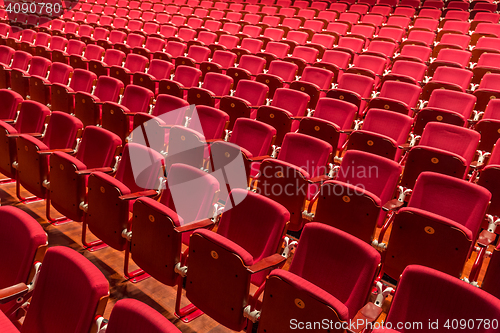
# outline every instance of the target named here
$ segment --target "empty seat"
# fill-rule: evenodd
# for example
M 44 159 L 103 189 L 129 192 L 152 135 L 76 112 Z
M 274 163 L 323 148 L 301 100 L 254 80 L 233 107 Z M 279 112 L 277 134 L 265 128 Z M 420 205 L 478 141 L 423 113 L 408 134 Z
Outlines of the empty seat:
M 317 201 L 317 206 L 314 214 L 309 215 L 312 220 L 332 226 L 353 235 L 367 243 L 371 243 L 373 238 L 375 229 L 382 226 L 385 220 L 390 203 L 393 198 L 402 168 L 398 163 L 389 159 L 366 152 L 355 150 L 348 150 L 343 157 L 342 162 L 334 180 L 328 180 L 322 184 L 317 196 L 310 202 L 309 209 Z M 364 169 L 364 174 L 357 172 Z M 358 171 L 352 171 L 353 167 Z
M 352 149 L 365 151 L 397 161 L 399 161 L 403 152 L 403 149 L 408 139 L 413 122 L 412 118 L 406 115 L 381 109 L 370 109 L 366 114 L 362 128 L 351 133 L 345 149 L 351 150 Z
M 178 333 L 182 332 L 178 328 L 162 315 L 155 310 L 143 303 L 133 299 L 121 299 L 114 305 L 108 323 L 97 328 L 104 329 L 109 333 L 131 333 L 137 330 L 146 330 L 151 333 Z
M 428 100 L 435 89 L 447 89 L 457 91 L 464 92 L 468 89 L 470 82 L 472 78 L 472 72 L 466 69 L 442 66 L 437 68 L 431 80 L 423 87 L 422 98 L 424 100 Z
M 233 84 L 233 80 L 230 76 L 222 74 L 210 72 L 206 74 L 201 88 L 195 87 L 191 87 L 188 91 L 187 97 L 187 101 L 191 104 L 213 106 L 218 106 L 221 101 L 215 99 L 219 99 L 228 94 Z
M 60 63 L 53 63 L 51 66 L 50 72 L 47 78 L 34 75 L 30 76 L 29 83 L 30 99 L 41 103 L 46 105 L 51 106 L 51 93 L 52 85 L 55 84 L 67 85 L 73 72 L 73 68 L 66 64 Z
M 289 210 L 291 215 L 290 220 L 289 230 L 297 231 L 301 230 L 305 222 L 302 218 L 302 211 L 306 200 L 310 200 L 318 190 L 318 182 L 326 178 L 326 165 L 333 150 L 332 146 L 324 141 L 304 134 L 296 133 L 288 133 L 283 140 L 282 145 L 276 160 L 269 158 L 262 161 L 259 171 L 257 187 L 257 192 L 281 204 Z M 272 191 L 278 187 L 284 190 L 279 191 Z M 283 189 L 291 189 L 286 191 Z
M 10 178 L 16 178 L 16 170 L 13 165 L 16 161 L 17 150 L 16 149 L 16 141 L 19 136 L 23 134 L 30 134 L 36 136 L 41 137 L 44 130 L 44 126 L 47 122 L 47 118 L 50 114 L 50 110 L 45 106 L 39 103 L 32 101 L 23 101 L 21 104 L 19 114 L 12 125 L 0 120 L 0 124 L 3 129 L 0 133 L 2 140 L 0 140 L 0 170 L 2 174 Z
M 395 328 L 397 323 L 416 323 L 421 322 L 442 323 L 458 321 L 463 318 L 478 318 L 484 315 L 493 318 L 498 318 L 500 311 L 500 305 L 497 299 L 473 286 L 454 277 L 424 266 L 412 265 L 403 272 L 386 319 L 387 324 Z M 469 331 L 481 333 L 490 332 L 494 330 L 491 326 L 482 326 Z M 410 329 L 398 329 L 398 332 L 404 333 L 414 331 L 416 326 L 412 325 Z M 464 307 L 459 304 L 463 301 L 474 305 L 474 307 Z M 433 305 L 420 308 L 421 304 L 429 304 Z M 381 332 L 388 332 L 393 331 L 385 329 Z M 373 332 L 380 332 L 378 329 Z
M 83 212 L 80 208 L 80 203 L 85 201 L 86 193 L 87 189 L 86 184 L 89 174 L 94 170 L 100 170 L 104 172 L 105 168 L 111 169 L 113 165 L 115 157 L 122 142 L 120 138 L 107 130 L 93 126 L 87 126 L 83 134 L 81 141 L 74 156 L 61 152 L 56 151 L 50 157 L 50 178 L 46 185 L 49 189 L 46 199 L 47 211 L 47 220 L 58 223 L 66 219 L 82 222 Z M 57 219 L 55 219 L 50 216 L 50 205 L 65 217 Z
M 98 78 L 93 94 L 81 91 L 75 93 L 75 106 L 74 113 L 77 118 L 81 120 L 84 126 L 93 125 L 99 125 L 101 122 L 101 106 L 105 101 L 118 102 L 119 98 L 122 93 L 124 86 L 120 80 L 106 76 L 102 76 Z
M 387 249 L 387 255 L 383 271 L 396 280 L 409 264 L 421 264 L 460 278 L 466 260 L 471 255 L 489 202 L 491 198 L 491 193 L 483 188 L 457 178 L 430 172 L 424 172 L 419 176 L 407 207 L 400 209 L 394 221 L 392 230 Z M 422 248 L 421 244 L 427 245 Z
M 429 101 L 429 103 L 417 113 L 413 132 L 417 135 L 421 135 L 428 122 L 435 121 L 457 125 L 457 126 L 468 127 L 469 123 L 474 107 L 476 104 L 476 97 L 473 95 L 461 92 L 444 89 L 437 89 L 432 92 Z
M 80 120 L 66 113 L 54 111 L 51 115 L 48 125 L 41 140 L 38 139 L 28 134 L 21 134 L 16 141 L 17 150 L 18 150 L 16 161 L 14 165 L 17 171 L 16 178 L 16 194 L 21 201 L 25 201 L 28 199 L 21 196 L 20 187 L 22 185 L 27 190 L 39 198 L 45 198 L 47 189 L 44 185 L 44 181 L 48 180 L 49 171 L 48 166 L 49 157 L 52 152 L 56 150 L 67 152 L 72 152 L 76 145 L 76 139 L 80 136 L 83 125 Z
M 75 96 L 76 92 L 92 93 L 91 92 L 97 80 L 97 76 L 93 73 L 89 71 L 81 69 L 75 69 L 71 78 L 69 85 L 58 83 L 53 83 L 51 89 L 51 109 L 55 111 L 62 111 L 68 113 L 74 113 Z
M 180 260 L 182 243 L 189 245 L 189 231 L 193 231 L 202 224 L 208 226 L 215 223 L 209 219 L 213 216 L 214 202 L 218 200 L 219 184 L 215 177 L 192 166 L 176 163 L 171 166 L 168 172 L 166 188 L 163 192 L 159 202 L 151 198 L 145 197 L 138 198 L 133 207 L 134 216 L 126 228 L 127 241 L 135 246 L 126 246 L 124 269 L 126 277 L 137 283 L 150 275 L 162 283 L 171 286 L 177 283 L 178 276 L 175 271 L 175 266 Z M 129 272 L 129 255 L 141 269 L 134 272 Z M 151 225 L 151 219 L 158 223 Z
M 154 97 L 153 91 L 143 87 L 132 85 L 128 85 L 125 89 L 122 99 L 117 103 L 113 101 L 106 101 L 102 106 L 102 110 L 101 123 L 103 128 L 107 129 L 116 134 L 126 143 L 126 138 L 133 129 L 133 116 L 137 113 L 148 113 Z
M 233 96 L 222 96 L 220 103 L 220 109 L 228 114 L 231 119 L 227 129 L 232 129 L 235 121 L 241 117 L 255 119 L 258 107 L 264 104 L 268 95 L 269 87 L 262 83 L 249 80 L 241 80 L 240 79 Z
M 0 222 L 3 232 L 1 237 L 2 257 L 5 267 L 0 279 L 0 290 L 13 286 L 19 283 L 23 283 L 27 285 L 31 282 L 30 279 L 39 268 L 39 262 L 43 259 L 48 243 L 48 236 L 38 222 L 31 216 L 19 209 L 12 206 L 5 206 L 0 208 Z M 4 302 L 0 305 L 0 316 L 2 312 L 9 318 L 17 308 L 19 303 L 14 299 L 10 301 Z M 26 300 L 32 295 L 28 294 Z
M 318 223 L 311 223 L 305 226 L 290 267 L 287 271 L 280 269 L 273 270 L 267 279 L 261 308 L 259 313 L 260 318 L 257 332 L 267 332 L 274 331 L 293 332 L 294 322 L 319 322 L 325 320 L 334 327 L 345 321 L 351 320 L 362 307 L 372 284 L 380 259 L 380 254 L 375 250 L 354 237 L 332 227 Z M 333 251 L 325 251 L 321 248 L 327 245 L 337 249 Z M 341 250 L 345 250 L 347 255 L 341 256 L 333 255 Z M 322 263 L 318 271 L 318 266 L 313 264 L 317 260 Z
M 247 324 L 247 319 L 243 316 L 244 308 L 252 302 L 249 293 L 251 283 L 260 287 L 269 271 L 283 262 L 283 257 L 276 253 L 289 216 L 287 210 L 277 203 L 261 195 L 241 189 L 236 189 L 231 192 L 230 197 L 226 202 L 239 202 L 238 206 L 227 205 L 220 221 L 217 233 L 206 230 L 198 230 L 193 233 L 190 240 L 187 273 L 186 296 L 195 307 L 191 306 L 187 309 L 180 309 L 180 304 L 182 289 L 182 283 L 177 284 L 179 296 L 176 305 L 177 316 L 184 317 L 198 308 L 215 320 L 227 327 L 234 330 L 242 330 Z M 259 270 L 254 270 L 255 264 L 268 257 L 265 265 L 259 264 Z M 227 280 L 236 275 L 243 278 L 234 280 Z M 267 216 L 265 221 L 259 218 L 261 213 Z M 231 258 L 244 258 L 235 261 Z M 207 279 L 211 281 L 210 285 L 206 283 Z
M 284 88 L 280 88 L 276 90 L 271 106 L 262 106 L 258 108 L 256 119 L 266 123 L 276 128 L 277 132 L 276 145 L 280 146 L 286 133 L 297 130 L 299 123 L 295 118 L 305 116 L 305 115 L 310 96 L 303 92 Z
M 164 159 L 162 155 L 155 151 L 142 145 L 134 143 L 127 143 L 124 148 L 122 156 L 114 177 L 101 171 L 96 171 L 91 173 L 88 180 L 88 192 L 86 202 L 82 207 L 84 211 L 82 230 L 82 243 L 86 248 L 95 250 L 107 245 L 122 252 L 128 242 L 121 235 L 129 220 L 129 214 L 132 209 L 131 202 L 141 196 L 156 196 L 157 192 L 151 189 L 159 187 L 159 178 L 164 172 Z M 87 228 L 100 240 L 88 243 L 86 239 Z

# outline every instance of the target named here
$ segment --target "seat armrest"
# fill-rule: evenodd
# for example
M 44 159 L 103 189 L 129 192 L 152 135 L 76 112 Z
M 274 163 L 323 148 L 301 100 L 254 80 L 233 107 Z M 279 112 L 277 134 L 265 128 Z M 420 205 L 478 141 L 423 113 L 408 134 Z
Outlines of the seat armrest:
M 205 140 L 206 143 L 210 143 L 224 141 L 223 139 L 208 139 L 210 140 Z
M 268 257 L 264 258 L 258 262 L 247 268 L 250 272 L 252 274 L 253 274 L 269 269 L 276 267 L 282 264 L 286 261 L 286 258 L 281 255 L 276 253 Z
M 10 134 L 6 136 L 10 138 L 15 138 L 19 137 L 24 134 L 27 135 L 34 136 L 32 137 L 39 138 L 43 136 L 43 134 L 41 133 L 17 133 L 13 134 Z
M 253 162 L 257 162 L 262 161 L 269 158 L 273 158 L 269 155 L 264 155 L 262 156 L 258 156 L 250 158 L 249 160 Z
M 383 208 L 384 211 L 396 211 L 403 206 L 404 202 L 400 201 L 397 199 L 392 199 L 385 203 L 382 208 Z
M 346 134 L 350 134 L 356 130 L 354 129 L 344 129 L 346 130 L 341 130 L 340 133 Z
M 94 172 L 112 173 L 114 170 L 113 168 L 109 167 L 103 167 L 101 168 L 97 168 L 84 170 L 80 170 L 76 171 L 76 174 L 81 175 L 88 175 Z
M 365 305 L 362 309 L 360 309 L 351 322 L 356 324 L 352 325 L 356 328 L 350 329 L 349 328 L 349 332 L 356 333 L 360 332 L 364 329 L 366 324 L 374 322 L 378 318 L 382 312 L 382 308 L 370 302 Z M 360 328 L 356 323 L 362 323 Z
M 312 183 L 318 183 L 324 181 L 332 179 L 326 175 L 320 175 L 315 177 L 314 177 L 308 180 L 310 181 L 307 182 Z
M 474 162 L 471 162 L 470 167 L 471 169 L 476 170 L 482 170 L 484 167 L 485 166 L 484 163 L 476 161 L 472 161 Z
M 187 225 L 180 226 L 175 228 L 175 232 L 181 233 L 193 231 L 197 229 L 211 227 L 215 226 L 215 222 L 212 219 L 209 218 L 205 219 L 186 224 Z
M 479 246 L 487 247 L 488 246 L 493 243 L 496 238 L 496 234 L 488 231 L 487 230 L 483 230 L 480 234 L 477 242 Z
M 412 148 L 413 147 L 409 144 L 411 143 L 405 143 L 400 146 L 399 147 L 399 148 L 404 150 L 405 151 L 406 151 Z
M 133 200 L 137 199 L 141 197 L 153 197 L 159 194 L 158 193 L 156 190 L 147 190 L 145 191 L 141 191 L 124 195 L 119 197 L 120 200 Z
M 11 301 L 23 296 L 29 292 L 29 290 L 28 286 L 24 283 L 20 283 L 0 290 L 0 304 L 4 304 Z
M 76 153 L 73 149 L 69 148 L 66 148 L 62 149 L 58 149 L 42 150 L 38 151 L 38 154 L 43 155 L 49 155 L 53 153 L 54 152 L 59 152 L 72 153 Z

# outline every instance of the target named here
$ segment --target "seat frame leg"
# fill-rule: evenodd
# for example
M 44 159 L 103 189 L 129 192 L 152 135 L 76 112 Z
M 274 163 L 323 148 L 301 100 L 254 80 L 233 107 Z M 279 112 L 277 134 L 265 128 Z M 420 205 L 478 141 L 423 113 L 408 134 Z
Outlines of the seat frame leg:
M 139 269 L 131 272 L 129 271 L 130 251 L 130 242 L 128 242 L 125 250 L 124 263 L 124 274 L 127 281 L 131 281 L 132 283 L 136 283 L 144 280 L 150 277 L 151 276 L 144 271 L 145 270 Z
M 82 244 L 84 248 L 90 252 L 94 252 L 107 247 L 109 246 L 106 244 L 101 240 L 97 240 L 89 243 L 86 239 L 87 229 L 86 217 L 85 215 L 82 224 Z
M 47 219 L 52 225 L 57 226 L 71 222 L 73 221 L 65 216 L 62 216 L 58 218 L 53 218 L 51 217 L 50 208 L 51 210 L 50 192 L 51 191 L 47 190 L 46 201 L 46 215 Z
M 23 197 L 21 194 L 21 186 L 19 180 L 18 174 L 16 174 L 16 195 L 17 197 L 20 201 L 20 203 L 27 204 L 44 200 L 43 198 L 40 198 L 36 196 L 27 197 Z
M 182 292 L 183 288 L 183 277 L 179 274 L 177 278 L 177 291 L 175 308 L 174 315 L 182 321 L 188 323 L 204 314 L 204 313 L 191 303 L 181 309 Z M 187 253 L 187 249 L 186 252 L 181 255 L 181 266 L 186 264 Z

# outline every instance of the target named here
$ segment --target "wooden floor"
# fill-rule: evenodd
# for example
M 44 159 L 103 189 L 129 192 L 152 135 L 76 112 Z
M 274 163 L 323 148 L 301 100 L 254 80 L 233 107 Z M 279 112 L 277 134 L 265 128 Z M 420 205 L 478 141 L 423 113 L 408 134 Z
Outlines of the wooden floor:
M 152 278 L 136 283 L 125 281 L 123 274 L 123 262 L 124 254 L 111 248 L 106 248 L 93 253 L 84 250 L 81 244 L 81 223 L 73 222 L 58 226 L 54 226 L 47 222 L 45 214 L 45 201 L 34 202 L 27 204 L 20 204 L 15 194 L 15 183 L 0 184 L 0 205 L 10 205 L 15 206 L 25 211 L 35 218 L 43 227 L 49 235 L 49 246 L 67 246 L 79 252 L 95 264 L 106 276 L 110 285 L 110 298 L 105 313 L 105 318 L 108 318 L 115 302 L 123 298 L 132 298 L 137 299 L 149 305 L 161 313 L 177 326 L 184 333 L 203 332 L 233 332 L 206 316 L 199 317 L 190 323 L 186 324 L 174 317 L 174 311 L 176 288 L 163 285 Z M 467 264 L 464 275 L 468 275 L 475 257 L 475 253 Z M 52 209 L 52 217 L 59 217 L 58 213 Z M 390 298 L 384 305 L 384 309 L 388 309 Z M 485 270 L 483 267 L 480 277 L 481 282 Z M 29 196 L 30 194 L 23 190 L 22 195 Z M 136 268 L 132 261 L 131 270 Z M 379 321 L 386 317 L 383 313 Z

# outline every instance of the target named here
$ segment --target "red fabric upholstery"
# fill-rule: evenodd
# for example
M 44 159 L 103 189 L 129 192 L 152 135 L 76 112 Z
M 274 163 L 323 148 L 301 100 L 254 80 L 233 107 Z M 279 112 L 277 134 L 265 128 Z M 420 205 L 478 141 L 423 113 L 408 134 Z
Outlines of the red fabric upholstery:
M 47 244 L 47 235 L 38 222 L 25 212 L 12 206 L 0 207 L 0 227 L 3 231 L 0 235 L 0 261 L 3 267 L 0 277 L 0 289 L 8 287 L 22 282 L 28 284 L 28 276 L 33 266 L 36 250 L 41 246 Z M 9 309 L 13 302 L 0 305 L 0 311 Z
M 435 122 L 431 122 L 426 125 L 418 146 L 428 146 L 448 151 L 463 157 L 466 161 L 466 165 L 470 165 L 474 157 L 475 151 L 480 139 L 480 134 L 472 130 L 448 124 Z
M 142 331 L 150 333 L 176 333 L 181 331 L 174 326 L 171 322 L 155 310 L 143 303 L 133 299 L 122 299 L 116 303 L 112 310 L 106 332 L 111 333 L 130 333 Z
M 365 301 L 380 262 L 380 254 L 369 245 L 357 238 L 332 227 L 317 223 L 310 223 L 304 227 L 304 230 L 289 271 L 313 283 L 335 297 L 347 307 L 347 317 L 341 319 L 352 318 L 363 305 Z M 324 244 L 328 244 L 329 250 L 324 250 Z M 325 265 L 326 261 L 331 264 Z
M 471 231 L 474 238 L 477 236 L 480 224 L 483 218 L 489 202 L 491 198 L 491 193 L 482 187 L 475 186 L 463 180 L 458 179 L 454 177 L 428 172 L 423 172 L 418 179 L 411 197 L 408 206 L 425 210 L 450 219 L 462 225 Z
M 29 309 L 24 322 L 21 332 L 31 333 L 44 332 L 62 333 L 73 332 L 85 333 L 89 332 L 95 313 L 97 305 L 100 299 L 107 296 L 109 287 L 108 281 L 95 265 L 74 250 L 66 247 L 52 247 L 47 251 Z
M 269 125 L 261 122 L 244 118 L 238 118 L 235 122 L 229 142 L 233 143 L 247 150 L 251 155 L 246 157 L 261 156 L 268 154 L 271 145 L 272 139 L 276 134 L 276 129 Z
M 456 278 L 429 268 L 417 265 L 408 267 L 403 273 L 394 296 L 387 319 L 387 323 L 412 323 L 419 322 L 426 323 L 439 321 L 439 325 L 443 325 L 446 321 L 481 318 L 500 318 L 500 300 L 485 292 Z M 470 332 L 495 332 L 493 328 L 486 329 L 483 327 L 463 330 Z M 402 329 L 402 333 L 414 331 L 412 330 Z
M 269 199 L 254 193 L 241 189 L 234 189 L 230 194 L 228 200 L 226 200 L 226 208 L 222 216 L 217 233 L 245 249 L 253 257 L 253 262 L 257 262 L 262 259 L 276 252 L 285 224 L 289 221 L 290 215 L 286 209 L 277 203 Z M 265 275 L 259 274 L 255 274 L 252 278 L 252 283 L 259 284 L 264 280 Z M 260 218 L 253 214 L 249 214 L 249 212 L 255 212 L 260 216 L 266 218 Z
M 22 96 L 15 92 L 10 90 L 4 89 L 0 89 L 0 100 L 2 100 L 2 107 L 0 111 L 0 119 L 5 120 L 11 119 L 15 119 L 18 106 L 23 100 Z

